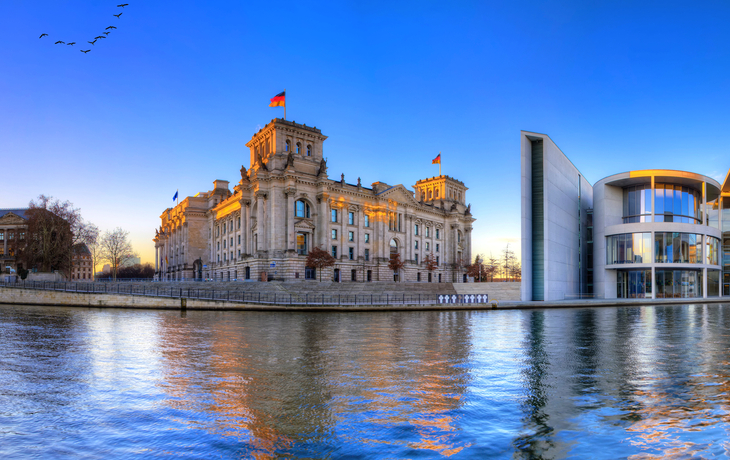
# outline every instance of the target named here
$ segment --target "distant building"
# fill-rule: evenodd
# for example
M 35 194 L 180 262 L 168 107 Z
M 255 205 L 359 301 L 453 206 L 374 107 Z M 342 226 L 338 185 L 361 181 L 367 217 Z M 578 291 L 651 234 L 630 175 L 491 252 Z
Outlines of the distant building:
M 94 270 L 92 256 L 87 244 L 81 243 L 73 246 L 71 277 L 71 281 L 93 281 L 94 277 Z
M 617 298 L 682 298 L 730 296 L 730 171 L 722 185 L 712 178 L 691 172 L 655 169 L 624 172 L 601 179 L 592 186 L 547 135 L 522 131 L 521 136 L 522 187 L 522 300 L 560 300 L 578 297 Z
M 141 258 L 139 257 L 131 257 L 123 262 L 120 266 L 120 268 L 123 267 L 132 267 L 132 266 L 141 264 Z
M 250 169 L 241 168 L 240 181 L 229 191 L 229 181 L 215 180 L 213 190 L 185 198 L 175 207 L 164 211 L 155 238 L 157 278 L 167 280 L 212 278 L 218 280 L 251 279 L 316 279 L 315 268 L 305 266 L 308 251 L 317 246 L 331 253 L 337 262 L 323 277 L 337 281 L 384 281 L 463 282 L 466 278 L 464 266 L 471 263 L 471 236 L 474 219 L 466 202 L 467 187 L 462 182 L 445 175 L 417 181 L 412 191 L 404 186 L 375 182 L 370 188 L 358 183 L 347 183 L 343 174 L 338 181 L 329 178 L 323 151 L 324 136 L 318 128 L 276 118 L 255 134 L 246 145 L 250 150 Z M 388 268 L 389 260 L 397 254 L 406 266 L 395 273 Z M 428 271 L 424 261 L 429 255 L 437 264 L 436 270 Z
M 0 272 L 5 273 L 15 272 L 23 266 L 17 259 L 18 252 L 25 246 L 25 237 L 27 226 L 27 220 L 25 214 L 28 208 L 14 208 L 10 209 L 0 209 Z

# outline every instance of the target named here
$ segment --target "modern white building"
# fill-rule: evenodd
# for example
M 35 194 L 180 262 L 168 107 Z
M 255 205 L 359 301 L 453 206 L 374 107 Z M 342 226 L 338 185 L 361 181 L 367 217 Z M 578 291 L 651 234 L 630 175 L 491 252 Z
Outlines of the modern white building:
M 610 298 L 685 298 L 730 296 L 730 171 L 722 186 L 710 177 L 688 172 L 667 170 L 630 171 L 606 177 L 591 186 L 577 169 L 547 135 L 521 131 L 522 190 L 522 300 L 559 300 L 583 297 Z

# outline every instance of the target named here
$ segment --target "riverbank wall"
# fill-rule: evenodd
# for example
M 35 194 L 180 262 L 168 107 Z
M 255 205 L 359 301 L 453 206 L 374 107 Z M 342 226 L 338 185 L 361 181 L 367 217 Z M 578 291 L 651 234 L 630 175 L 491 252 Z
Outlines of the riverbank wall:
M 543 302 L 501 301 L 496 300 L 481 304 L 467 303 L 446 304 L 440 303 L 410 303 L 379 305 L 294 305 L 217 300 L 195 299 L 183 297 L 130 295 L 126 294 L 86 292 L 71 292 L 47 290 L 0 287 L 0 304 L 102 308 L 157 309 L 162 310 L 227 310 L 250 311 L 352 311 L 453 310 L 475 310 L 561 308 L 668 305 L 687 304 L 707 304 L 730 303 L 730 298 L 635 299 L 581 300 L 570 300 Z

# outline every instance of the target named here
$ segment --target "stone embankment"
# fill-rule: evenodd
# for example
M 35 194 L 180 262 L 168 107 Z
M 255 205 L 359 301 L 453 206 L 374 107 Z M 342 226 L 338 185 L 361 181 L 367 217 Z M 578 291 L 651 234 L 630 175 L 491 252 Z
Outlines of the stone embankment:
M 390 310 L 492 308 L 492 300 L 510 300 L 519 296 L 519 283 L 488 283 L 466 284 L 436 283 L 394 283 L 274 282 L 205 282 L 137 283 L 122 282 L 118 283 L 48 283 L 44 285 L 33 284 L 31 289 L 23 289 L 19 284 L 12 287 L 0 287 L 0 303 L 16 304 L 165 309 L 256 310 Z M 490 303 L 472 304 L 441 304 L 438 300 L 440 295 L 489 294 Z

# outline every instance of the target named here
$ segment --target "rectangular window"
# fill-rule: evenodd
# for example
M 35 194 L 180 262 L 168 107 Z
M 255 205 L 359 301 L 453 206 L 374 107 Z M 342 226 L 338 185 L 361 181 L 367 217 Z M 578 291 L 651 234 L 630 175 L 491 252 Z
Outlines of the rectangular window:
M 364 251 L 364 255 L 365 261 L 369 261 L 369 250 L 367 247 Z
M 232 247 L 234 244 L 234 239 L 232 236 L 230 239 L 230 246 Z
M 439 229 L 436 229 L 436 239 L 440 239 L 440 233 Z
M 238 243 L 240 246 L 241 242 L 241 235 L 238 235 Z
M 414 243 L 415 244 L 415 248 L 417 251 L 418 247 L 418 243 L 419 243 L 417 239 Z
M 336 209 L 332 209 L 331 212 L 331 222 L 337 222 L 337 211 Z
M 440 260 L 439 256 L 436 256 L 436 265 L 439 265 L 440 261 Z
M 415 254 L 415 261 L 418 265 L 418 258 L 419 260 L 418 254 Z
M 424 236 L 429 237 L 430 237 L 430 227 L 426 227 L 426 235 Z
M 441 245 L 437 243 L 436 246 L 436 252 L 439 252 L 440 246 Z
M 419 234 L 419 225 L 417 224 L 415 224 L 414 229 L 414 233 L 417 237 Z
M 332 253 L 332 257 L 337 258 L 337 246 L 332 246 L 331 249 Z
M 225 250 L 226 246 L 226 242 L 227 244 L 226 240 L 223 240 L 223 247 Z
M 350 231 L 348 233 L 348 241 L 353 242 L 354 240 L 354 232 Z
M 4 232 L 2 231 L 0 231 L 0 241 L 4 241 Z
M 354 260 L 354 249 L 353 247 L 349 247 L 348 250 L 348 256 L 349 260 Z
M 354 213 L 352 212 L 348 212 L 348 224 L 350 225 L 354 225 Z
M 301 255 L 305 255 L 308 253 L 307 242 L 307 234 L 305 233 L 298 233 L 297 236 L 297 253 Z
M 426 246 L 425 247 L 426 251 L 430 250 L 430 243 L 428 242 L 426 242 Z
M 370 216 L 366 214 L 364 217 L 364 227 L 370 227 L 369 217 Z
M 365 235 L 365 243 L 369 243 L 370 241 L 370 235 L 371 234 L 367 233 Z
M 337 229 L 332 229 L 331 232 L 331 236 L 333 240 L 337 239 Z

